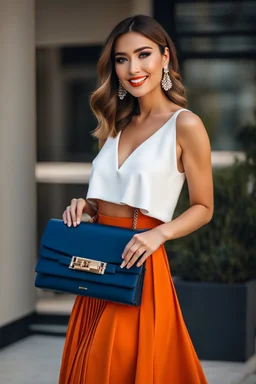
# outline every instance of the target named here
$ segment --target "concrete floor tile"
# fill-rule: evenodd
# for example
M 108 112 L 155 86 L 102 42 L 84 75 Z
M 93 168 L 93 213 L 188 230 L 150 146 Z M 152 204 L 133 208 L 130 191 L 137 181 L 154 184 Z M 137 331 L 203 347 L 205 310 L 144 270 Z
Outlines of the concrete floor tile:
M 1 350 L 0 351 L 0 384 L 57 384 L 58 380 L 59 372 L 64 341 L 64 337 L 60 337 L 33 335 Z M 256 376 L 248 377 L 247 381 L 240 380 L 246 376 L 244 372 L 252 373 L 256 367 L 256 358 L 254 357 L 248 364 L 242 363 L 207 361 L 201 361 L 202 365 L 209 384 L 256 384 Z M 248 371 L 248 367 L 250 367 L 251 372 Z

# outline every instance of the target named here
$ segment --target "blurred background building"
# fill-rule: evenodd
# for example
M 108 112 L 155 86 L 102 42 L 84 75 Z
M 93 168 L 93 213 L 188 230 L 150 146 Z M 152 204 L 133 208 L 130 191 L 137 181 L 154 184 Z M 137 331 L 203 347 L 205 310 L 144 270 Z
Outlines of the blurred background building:
M 103 43 L 111 29 L 123 18 L 136 14 L 145 14 L 155 17 L 169 33 L 176 45 L 182 78 L 187 90 L 189 102 L 188 107 L 201 117 L 211 138 L 213 166 L 218 166 L 232 163 L 234 151 L 240 154 L 241 148 L 235 134 L 245 124 L 253 122 L 256 103 L 256 7 L 254 1 L 175 1 L 165 2 L 161 0 L 71 0 L 0 0 L 0 171 L 1 181 L 0 210 L 1 214 L 0 237 L 0 347 L 25 334 L 39 299 L 44 294 L 33 289 L 35 264 L 37 256 L 37 248 L 45 225 L 51 217 L 60 217 L 72 197 L 83 197 L 86 192 L 91 163 L 97 152 L 98 142 L 89 135 L 96 126 L 96 120 L 89 108 L 89 95 L 97 86 L 96 66 Z

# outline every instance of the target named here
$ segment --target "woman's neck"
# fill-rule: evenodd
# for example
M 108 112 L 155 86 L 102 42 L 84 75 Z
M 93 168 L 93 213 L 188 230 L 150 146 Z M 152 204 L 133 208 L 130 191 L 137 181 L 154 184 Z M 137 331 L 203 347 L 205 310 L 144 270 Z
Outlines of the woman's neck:
M 149 116 L 155 114 L 159 114 L 170 113 L 172 105 L 174 105 L 174 103 L 169 100 L 164 94 L 160 87 L 159 87 L 142 97 L 138 98 L 139 107 L 140 111 L 139 115 L 141 119 L 145 119 Z

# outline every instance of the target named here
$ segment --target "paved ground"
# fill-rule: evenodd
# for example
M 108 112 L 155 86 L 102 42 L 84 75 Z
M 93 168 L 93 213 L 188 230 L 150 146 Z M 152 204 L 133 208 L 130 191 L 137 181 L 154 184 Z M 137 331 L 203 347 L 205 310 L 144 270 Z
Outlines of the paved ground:
M 27 338 L 0 350 L 0 384 L 57 384 L 61 357 L 64 341 L 64 337 L 56 336 L 45 336 L 35 335 Z M 256 355 L 245 364 L 243 363 L 205 361 L 201 362 L 209 384 L 256 384 L 256 376 L 251 373 L 256 372 Z M 74 297 L 71 295 L 54 295 L 47 293 L 42 294 L 39 290 L 36 310 L 40 314 L 69 314 L 73 305 Z M 44 325 L 35 324 L 30 330 L 39 332 L 46 330 L 48 333 L 65 334 L 66 326 L 42 324 Z
M 254 375 L 253 375 L 249 377 L 244 381 L 243 382 L 242 384 L 255 384 L 256 382 L 256 374 Z
M 29 337 L 1 350 L 0 353 L 0 384 L 57 384 L 62 350 L 64 342 L 64 337 L 43 336 L 35 335 Z M 246 364 L 240 363 L 202 361 L 202 365 L 208 380 L 208 384 L 256 384 L 256 375 L 252 376 L 245 381 L 241 379 L 245 377 L 246 370 L 252 372 L 254 366 L 256 370 L 256 359 L 255 357 Z

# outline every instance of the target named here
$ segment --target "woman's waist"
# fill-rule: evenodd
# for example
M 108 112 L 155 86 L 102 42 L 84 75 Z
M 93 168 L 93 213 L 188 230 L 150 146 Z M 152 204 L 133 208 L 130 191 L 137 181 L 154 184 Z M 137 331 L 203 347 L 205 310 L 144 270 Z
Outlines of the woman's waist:
M 134 213 L 134 208 L 126 204 L 120 204 L 103 200 L 97 199 L 98 209 L 99 213 L 105 216 L 119 217 L 132 218 Z
M 103 209 L 104 205 L 108 203 L 103 204 L 99 200 L 98 211 L 98 223 L 109 225 L 125 227 L 129 228 L 133 228 L 135 208 L 130 206 L 119 206 L 120 210 L 116 207 L 110 210 Z M 145 215 L 138 209 L 137 221 L 136 228 L 138 229 L 153 228 L 163 223 L 161 221 L 152 217 Z M 128 208 L 127 210 L 121 208 Z M 113 204 L 116 205 L 118 204 Z

